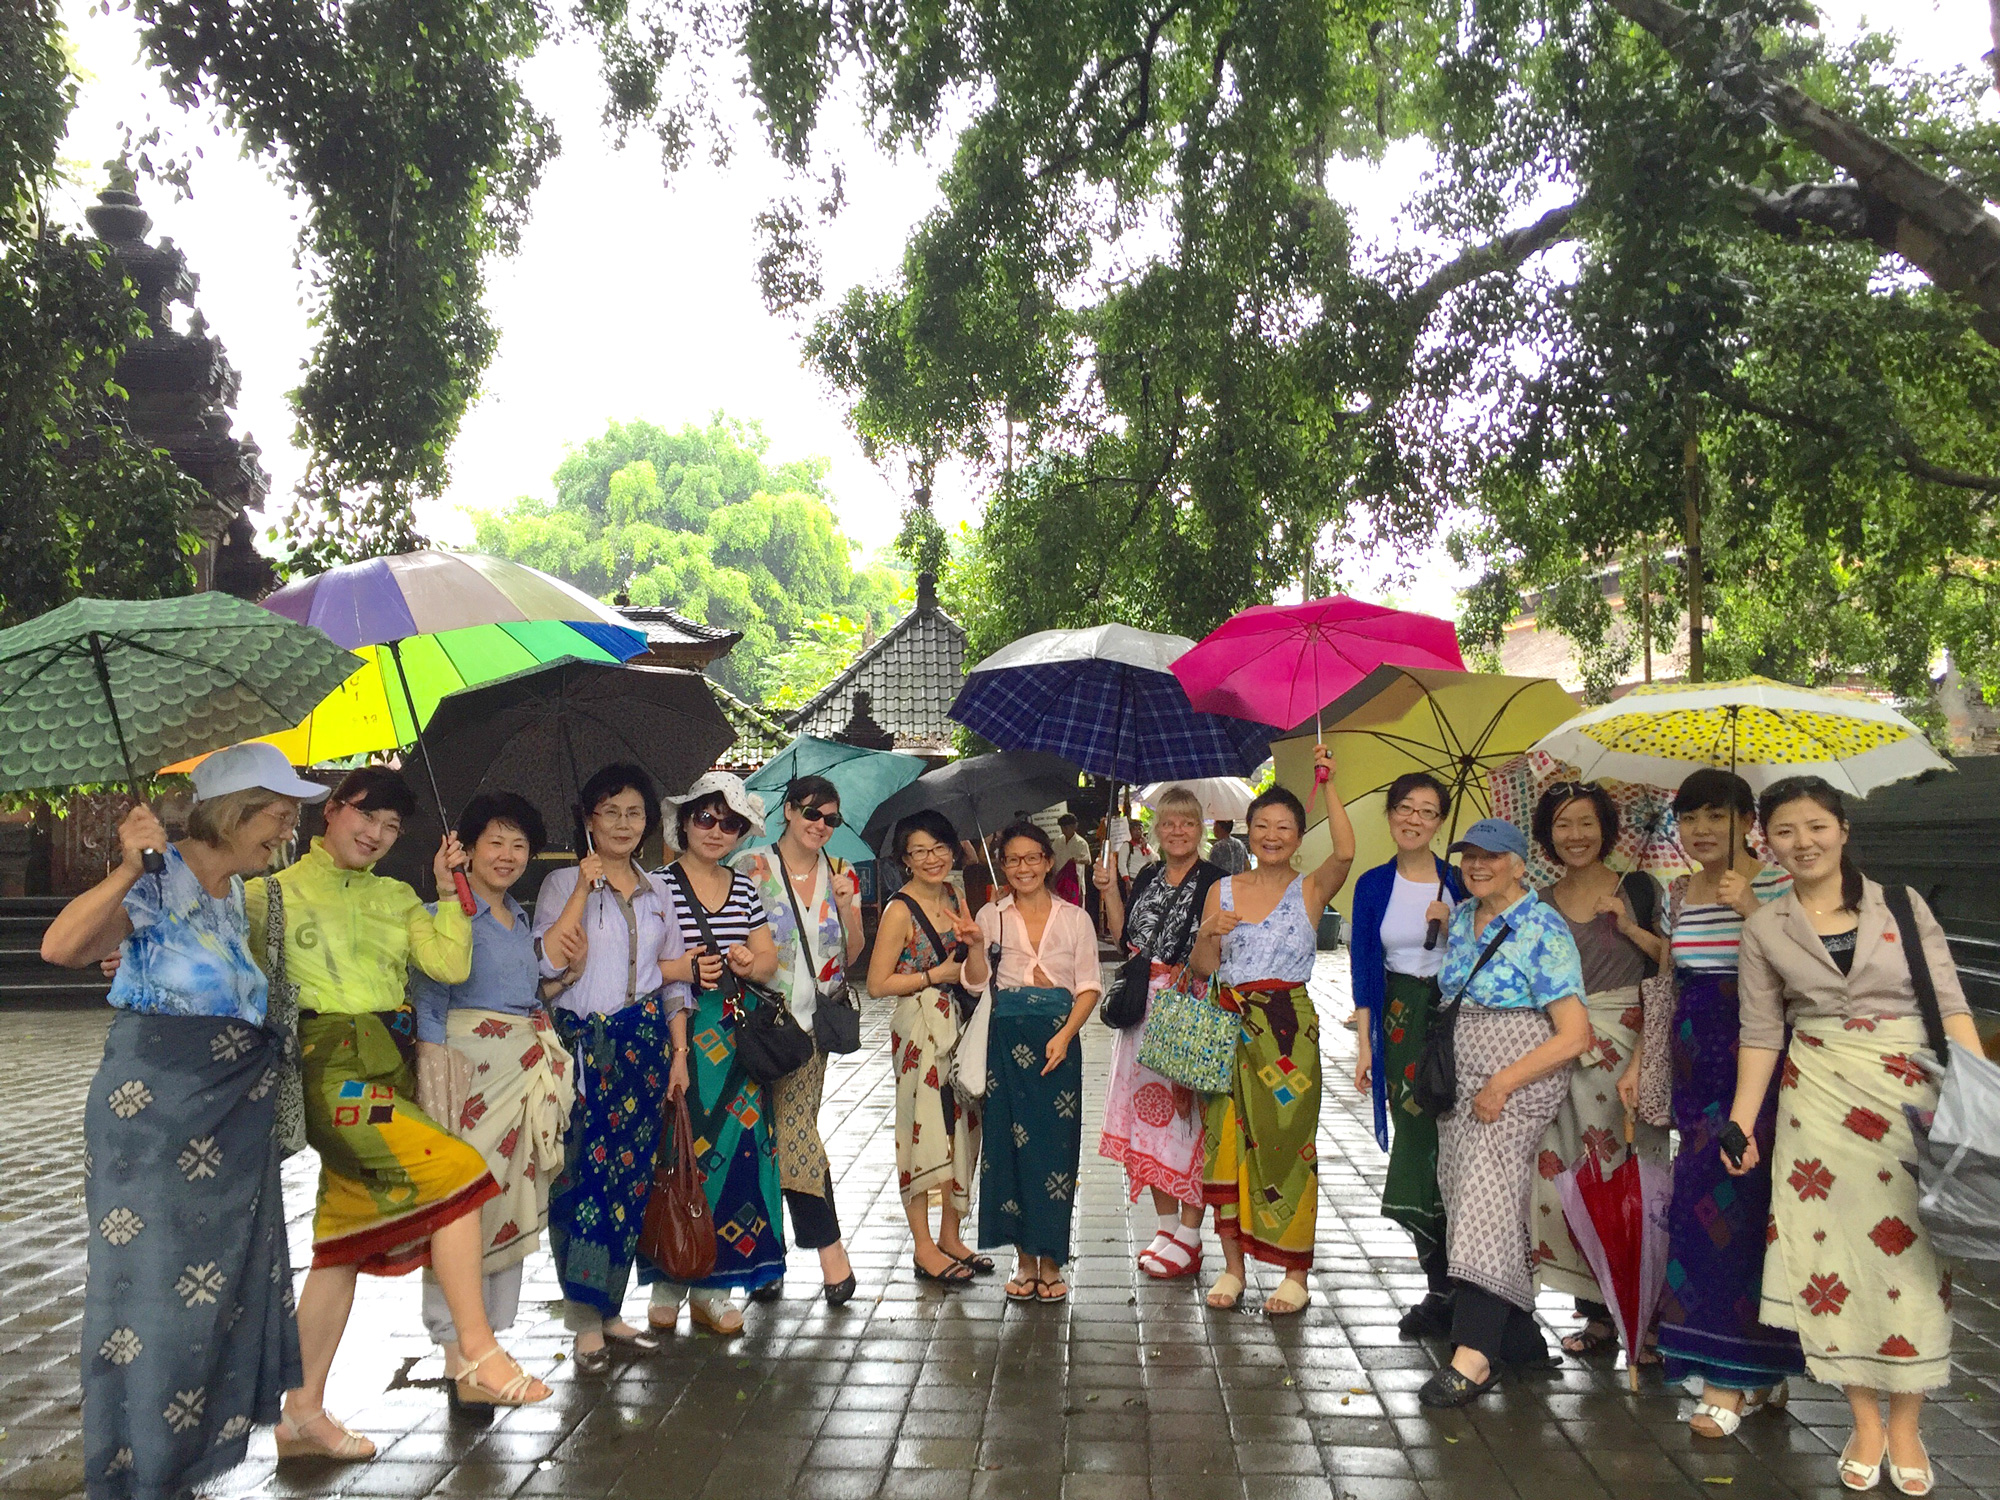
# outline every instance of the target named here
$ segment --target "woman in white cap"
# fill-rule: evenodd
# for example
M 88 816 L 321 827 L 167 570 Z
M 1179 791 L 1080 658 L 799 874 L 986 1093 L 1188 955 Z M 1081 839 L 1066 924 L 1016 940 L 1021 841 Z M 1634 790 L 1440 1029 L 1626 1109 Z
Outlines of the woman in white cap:
M 768 983 L 780 965 L 768 914 L 753 881 L 723 864 L 747 833 L 763 831 L 765 809 L 761 798 L 728 773 L 711 772 L 698 779 L 676 806 L 665 833 L 677 857 L 664 873 L 689 958 L 683 960 L 696 995 L 688 1032 L 693 1045 L 691 1085 L 686 1096 L 696 1140 L 707 1143 L 701 1157 L 705 1191 L 717 1233 L 717 1257 L 712 1275 L 691 1286 L 673 1282 L 641 1258 L 640 1280 L 653 1285 L 650 1319 L 656 1328 L 672 1328 L 686 1299 L 692 1321 L 726 1337 L 742 1332 L 743 1316 L 728 1294 L 738 1287 L 751 1292 L 782 1280 L 784 1265 L 780 1176 L 768 1090 L 746 1074 L 735 1047 L 735 1029 L 752 1002 L 742 986 Z
M 109 1001 L 117 1012 L 85 1106 L 86 1206 L 90 1222 L 82 1358 L 85 1485 L 90 1497 L 182 1495 L 243 1461 L 251 1426 L 278 1421 L 284 1392 L 302 1382 L 280 1182 L 279 1084 L 289 1069 L 297 1110 L 296 1063 L 289 1038 L 267 1024 L 268 985 L 249 950 L 242 877 L 263 870 L 293 835 L 301 803 L 325 798 L 328 789 L 300 779 L 273 746 L 250 743 L 220 751 L 197 766 L 186 838 L 171 845 L 155 812 L 141 803 L 120 824 L 121 860 L 104 881 L 66 906 L 43 937 L 43 958 L 73 968 L 120 955 Z M 146 874 L 142 856 L 163 850 L 164 869 Z
M 1444 1203 L 1452 1300 L 1453 1359 L 1418 1392 L 1422 1405 L 1446 1408 L 1464 1406 L 1499 1384 L 1498 1364 L 1547 1365 L 1551 1357 L 1535 1322 L 1529 1223 L 1539 1142 L 1568 1093 L 1570 1067 L 1592 1042 L 1578 949 L 1561 912 L 1541 902 L 1525 884 L 1528 844 L 1520 830 L 1501 818 L 1475 822 L 1448 851 L 1461 855 L 1461 876 L 1470 898 L 1453 911 L 1438 987 L 1446 1007 L 1456 1002 L 1456 1105 L 1440 1122 L 1438 1180 Z

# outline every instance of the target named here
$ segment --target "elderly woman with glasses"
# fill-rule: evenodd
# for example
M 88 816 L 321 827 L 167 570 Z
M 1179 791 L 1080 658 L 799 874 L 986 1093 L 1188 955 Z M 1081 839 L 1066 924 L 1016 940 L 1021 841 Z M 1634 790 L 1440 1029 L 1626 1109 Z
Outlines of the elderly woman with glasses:
M 1469 896 L 1451 915 L 1439 989 L 1448 1004 L 1456 1002 L 1456 1103 L 1440 1122 L 1439 1181 L 1445 1208 L 1453 1309 L 1454 1357 L 1418 1393 L 1425 1407 L 1465 1406 L 1500 1383 L 1499 1364 L 1546 1365 L 1550 1355 L 1535 1322 L 1529 1220 L 1540 1139 L 1567 1093 L 1569 1068 L 1591 1042 L 1578 949 L 1559 913 L 1542 903 L 1525 884 L 1528 845 L 1518 829 L 1501 818 L 1477 821 L 1453 846 Z
M 1423 771 L 1395 778 L 1385 796 L 1389 827 L 1397 850 L 1395 858 L 1362 874 L 1356 881 L 1350 944 L 1351 968 L 1356 1010 L 1365 1014 L 1357 1028 L 1356 1090 L 1372 1094 L 1377 1145 L 1390 1152 L 1381 1212 L 1409 1232 L 1428 1283 L 1425 1299 L 1405 1312 L 1398 1326 L 1403 1337 L 1448 1337 L 1451 1321 L 1445 1216 L 1437 1182 L 1437 1122 L 1415 1103 L 1411 1082 L 1438 996 L 1437 974 L 1447 956 L 1441 928 L 1464 893 L 1457 872 L 1433 852 L 1432 843 L 1451 804 L 1445 785 Z

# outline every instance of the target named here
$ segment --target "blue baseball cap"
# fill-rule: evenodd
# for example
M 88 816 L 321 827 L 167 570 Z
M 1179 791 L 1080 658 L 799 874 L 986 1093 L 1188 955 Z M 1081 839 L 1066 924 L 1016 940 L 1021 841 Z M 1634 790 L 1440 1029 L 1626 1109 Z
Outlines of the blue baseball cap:
M 1492 853 L 1503 853 L 1516 855 L 1526 861 L 1530 855 L 1525 835 L 1514 824 L 1502 818 L 1487 818 L 1480 820 L 1464 831 L 1458 840 L 1449 846 L 1449 853 L 1461 853 L 1470 848 Z

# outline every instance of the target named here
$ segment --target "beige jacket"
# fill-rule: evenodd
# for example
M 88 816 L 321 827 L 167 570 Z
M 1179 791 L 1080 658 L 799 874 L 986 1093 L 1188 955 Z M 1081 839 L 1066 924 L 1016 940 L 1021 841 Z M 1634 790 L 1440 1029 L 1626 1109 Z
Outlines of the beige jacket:
M 1920 1012 L 1896 924 L 1877 882 L 1865 879 L 1851 973 L 1842 975 L 1793 891 L 1769 902 L 1747 920 L 1742 931 L 1738 975 L 1742 1046 L 1775 1051 L 1783 1048 L 1785 1024 L 1807 1017 L 1916 1017 Z M 1970 1013 L 1942 928 L 1922 898 L 1912 892 L 1912 909 L 1943 1017 Z

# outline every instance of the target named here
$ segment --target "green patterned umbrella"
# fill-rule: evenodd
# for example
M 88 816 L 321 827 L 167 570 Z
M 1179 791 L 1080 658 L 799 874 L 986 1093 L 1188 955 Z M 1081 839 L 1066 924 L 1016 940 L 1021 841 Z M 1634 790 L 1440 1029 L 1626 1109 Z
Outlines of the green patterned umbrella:
M 295 726 L 362 664 L 316 628 L 297 624 L 252 603 L 214 592 L 157 601 L 76 600 L 0 635 L 0 791 L 48 790 L 126 780 L 139 796 L 139 778 L 200 753 Z

